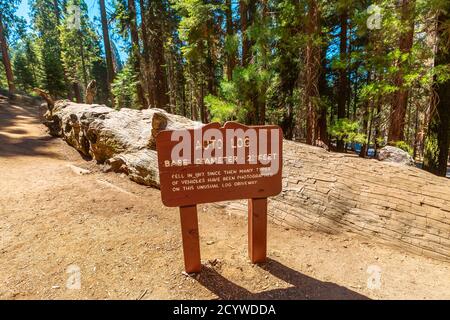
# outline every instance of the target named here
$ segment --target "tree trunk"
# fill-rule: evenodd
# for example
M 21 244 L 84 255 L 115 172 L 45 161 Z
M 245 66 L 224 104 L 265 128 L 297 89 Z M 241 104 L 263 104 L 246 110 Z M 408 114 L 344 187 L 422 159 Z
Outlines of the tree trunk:
M 327 123 L 327 116 L 328 112 L 326 104 L 321 104 L 319 107 L 317 135 L 316 139 L 321 145 L 325 144 L 329 149 L 329 141 Z M 319 82 L 318 87 L 319 85 L 319 96 L 328 96 L 329 93 L 326 76 L 326 61 L 327 63 L 326 57 L 328 50 L 328 45 L 326 42 L 321 49 L 320 56 L 320 61 Z
M 147 20 L 147 26 L 150 30 L 149 34 L 149 45 L 152 67 L 152 86 L 155 105 L 152 107 L 167 109 L 169 105 L 169 98 L 167 94 L 167 76 L 165 70 L 164 42 L 164 38 L 162 22 L 165 17 L 164 9 L 162 3 L 158 1 L 152 1 L 149 5 L 148 11 L 150 19 Z
M 374 135 L 373 139 L 374 143 L 374 158 L 375 156 L 376 158 L 379 147 L 379 140 L 381 137 L 381 111 L 383 103 L 382 98 L 382 96 L 378 96 L 377 104 L 372 113 L 372 122 L 374 122 Z
M 87 72 L 86 67 L 84 50 L 83 39 L 83 34 L 81 30 L 80 29 L 78 33 L 79 35 L 80 49 L 80 53 L 82 65 L 83 82 L 84 88 L 87 88 L 88 83 Z
M 142 84 L 143 83 L 142 79 L 142 75 L 140 59 L 140 52 L 139 35 L 137 27 L 136 11 L 135 0 L 128 0 L 129 21 L 129 25 L 131 37 L 131 41 L 133 61 L 133 65 L 134 69 L 138 76 L 138 81 L 136 85 L 137 96 L 140 109 L 143 109 L 147 107 L 147 104 Z
M 2 59 L 4 66 L 8 85 L 8 89 L 10 94 L 14 94 L 15 90 L 16 90 L 14 82 L 14 78 L 10 60 L 9 56 L 8 47 L 7 41 L 4 29 L 2 17 L 1 12 L 0 14 L 0 43 L 1 47 Z
M 240 23 L 242 38 L 242 59 L 241 64 L 243 67 L 247 66 L 250 61 L 250 43 L 248 39 L 248 37 L 246 33 L 248 26 L 248 10 L 247 1 L 243 0 L 241 0 L 240 2 L 239 0 L 240 19 Z
M 363 103 L 362 106 L 362 128 L 363 134 L 368 135 L 369 123 L 370 112 L 371 104 L 370 106 L 370 101 L 366 99 Z M 362 144 L 361 149 L 359 156 L 363 158 L 365 158 L 367 154 L 368 149 L 368 145 L 371 141 L 366 139 L 364 143 Z M 366 83 L 370 83 L 372 80 L 372 73 L 370 70 L 367 75 Z
M 416 160 L 418 148 L 419 139 L 419 110 L 418 106 L 416 106 L 415 113 L 414 135 L 413 156 L 413 159 Z
M 232 14 L 232 9 L 231 0 L 226 0 L 226 33 L 228 37 L 232 37 L 234 33 L 234 30 Z M 232 80 L 232 74 L 236 63 L 235 58 L 235 52 L 227 52 L 227 59 L 226 63 L 227 71 L 226 69 L 227 80 L 230 81 Z
M 113 64 L 111 47 L 108 29 L 107 17 L 106 15 L 105 0 L 99 0 L 100 7 L 101 19 L 103 38 L 104 45 L 106 58 L 107 72 L 107 76 L 108 88 L 112 106 L 114 106 L 114 98 L 111 91 L 111 85 L 115 77 L 114 65 Z
M 76 102 L 78 103 L 82 103 L 81 91 L 78 83 L 77 82 L 73 82 L 72 86 L 73 88 L 74 93 Z
M 320 65 L 320 47 L 315 43 L 315 39 L 320 32 L 320 12 L 316 0 L 308 0 L 308 13 L 306 25 L 306 31 L 308 38 L 305 53 L 305 79 L 304 102 L 307 108 L 306 131 L 306 144 L 315 145 L 317 137 L 316 138 L 317 122 L 317 101 L 319 98 L 318 85 Z M 298 117 L 298 125 L 300 128 L 300 117 Z
M 143 50 L 142 57 L 143 55 L 143 76 L 144 86 L 146 89 L 146 97 L 148 105 L 151 108 L 155 107 L 156 104 L 154 95 L 154 91 L 153 70 L 150 58 L 150 45 L 149 43 L 150 39 L 148 33 L 148 28 L 147 17 L 146 13 L 147 11 L 144 0 L 139 0 L 140 7 L 141 25 L 142 38 Z
M 347 44 L 348 14 L 345 8 L 344 10 L 340 15 L 340 62 L 346 65 L 339 68 L 338 95 L 338 101 L 337 118 L 342 119 L 346 117 L 346 109 L 348 97 L 348 81 L 347 58 Z M 345 148 L 344 141 L 340 139 L 337 142 L 337 152 L 344 152 Z
M 368 131 L 369 119 L 369 103 L 370 102 L 366 101 L 363 103 L 362 118 L 363 118 L 362 125 L 362 129 L 363 133 L 367 135 Z M 359 152 L 359 157 L 364 158 L 366 157 L 368 149 L 368 145 L 367 138 L 363 144 L 362 143 L 360 154 Z
M 407 62 L 398 61 L 399 70 L 394 80 L 394 84 L 398 89 L 394 96 L 392 106 L 388 136 L 388 142 L 391 143 L 404 140 L 405 117 L 408 103 L 408 89 L 404 87 L 404 79 L 403 75 L 405 67 L 407 67 Z M 407 24 L 407 30 L 400 35 L 399 48 L 402 54 L 409 54 L 413 45 L 414 27 L 414 22 L 415 0 L 402 0 L 401 9 L 401 18 L 402 24 Z
M 440 176 L 446 176 L 450 141 L 450 80 L 448 79 L 444 82 L 438 83 L 435 76 L 433 87 L 435 96 L 435 105 L 432 106 L 432 111 L 424 147 L 424 158 L 423 169 Z M 446 39 L 444 33 L 445 32 L 444 25 L 450 18 L 450 12 L 445 13 L 441 12 L 438 17 L 438 24 L 437 51 L 435 57 L 435 66 L 450 64 L 450 50 L 444 47 Z

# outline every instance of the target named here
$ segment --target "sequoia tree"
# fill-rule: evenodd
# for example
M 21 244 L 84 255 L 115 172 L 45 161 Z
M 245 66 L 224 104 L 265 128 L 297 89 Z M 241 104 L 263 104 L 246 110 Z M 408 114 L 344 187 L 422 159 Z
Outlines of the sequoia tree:
M 433 86 L 435 97 L 431 100 L 435 103 L 432 106 L 432 114 L 429 125 L 425 143 L 424 158 L 424 162 L 423 166 L 425 170 L 441 176 L 446 176 L 450 142 L 450 76 L 443 70 L 448 70 L 450 63 L 450 34 L 448 28 L 450 21 L 450 7 L 448 4 L 446 10 L 441 10 L 437 17 L 437 50 L 435 58 L 435 65 L 441 72 L 434 76 L 434 81 Z

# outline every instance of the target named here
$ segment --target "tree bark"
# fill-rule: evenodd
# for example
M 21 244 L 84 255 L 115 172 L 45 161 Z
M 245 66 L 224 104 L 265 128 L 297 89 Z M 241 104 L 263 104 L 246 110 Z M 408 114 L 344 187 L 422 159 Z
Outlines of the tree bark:
M 80 53 L 82 65 L 83 81 L 84 88 L 87 88 L 88 83 L 88 79 L 86 66 L 84 50 L 83 39 L 83 34 L 81 30 L 78 31 L 79 39 Z
M 149 19 L 146 20 L 148 30 L 151 31 L 148 33 L 149 39 L 149 53 L 151 58 L 152 68 L 151 82 L 154 100 L 154 107 L 165 109 L 169 108 L 169 98 L 167 94 L 167 76 L 165 70 L 164 41 L 164 32 L 162 24 L 165 14 L 163 4 L 159 1 L 152 1 L 149 5 L 149 7 L 147 11 L 149 15 Z
M 147 11 L 144 0 L 139 0 L 141 21 L 142 42 L 143 46 L 143 54 L 142 52 L 143 60 L 143 77 L 144 85 L 146 89 L 146 98 L 149 108 L 155 107 L 156 104 L 154 94 L 154 84 L 152 76 L 153 72 L 150 56 L 150 45 L 149 43 L 150 39 L 148 33 L 148 29 L 147 16 L 146 11 Z
M 101 19 L 103 38 L 104 45 L 106 58 L 107 72 L 107 76 L 108 88 L 112 106 L 114 106 L 114 98 L 111 91 L 111 85 L 115 77 L 115 73 L 114 68 L 110 41 L 108 29 L 107 17 L 106 15 L 105 0 L 99 0 L 100 8 Z
M 391 143 L 404 140 L 405 117 L 408 103 L 408 89 L 404 87 L 404 70 L 407 66 L 407 62 L 398 61 L 399 70 L 394 79 L 394 83 L 398 90 L 395 94 L 393 99 L 388 136 L 388 142 Z M 407 24 L 407 30 L 401 33 L 399 43 L 399 49 L 402 54 L 410 54 L 413 45 L 414 27 L 414 22 L 415 0 L 402 0 L 401 9 L 401 18 L 402 24 Z
M 234 33 L 234 30 L 232 14 L 232 9 L 231 0 L 226 0 L 226 33 L 228 37 L 232 37 Z M 227 62 L 226 60 L 227 71 L 226 69 L 227 80 L 230 81 L 232 80 L 232 75 L 236 62 L 235 56 L 235 52 L 227 52 Z
M 246 33 L 248 26 L 248 10 L 247 1 L 243 0 L 241 0 L 240 2 L 239 0 L 240 19 L 240 23 L 242 38 L 242 59 L 241 64 L 243 67 L 247 66 L 250 61 L 250 43 L 248 39 L 248 37 Z
M 7 41 L 3 24 L 3 20 L 0 12 L 0 42 L 2 55 L 2 59 L 4 66 L 8 85 L 8 89 L 10 94 L 14 94 L 15 90 L 16 90 L 14 81 L 14 77 L 11 65 Z
M 308 13 L 306 25 L 306 31 L 308 38 L 305 53 L 305 77 L 304 99 L 303 99 L 307 109 L 306 130 L 306 143 L 312 145 L 316 144 L 317 121 L 318 117 L 317 112 L 317 104 L 319 97 L 318 87 L 320 64 L 320 47 L 315 43 L 315 39 L 320 32 L 320 11 L 316 0 L 308 0 Z M 300 128 L 300 117 L 298 117 L 298 125 Z
M 348 39 L 347 35 L 348 25 L 348 16 L 347 9 L 343 9 L 343 11 L 340 15 L 340 63 L 346 65 L 339 68 L 338 93 L 338 98 L 337 118 L 342 119 L 346 117 L 346 109 L 348 97 L 348 81 L 347 58 L 347 43 Z M 344 141 L 338 138 L 337 145 L 337 152 L 344 152 L 345 148 Z
M 80 87 L 78 83 L 74 81 L 72 85 L 75 97 L 75 101 L 78 103 L 82 103 L 82 99 Z
M 446 176 L 450 142 L 450 80 L 438 83 L 435 75 L 433 87 L 435 98 L 435 104 L 430 107 L 432 111 L 424 147 L 424 158 L 423 169 L 440 176 Z M 450 64 L 450 51 L 445 46 L 444 24 L 448 22 L 450 18 L 450 13 L 447 11 L 446 13 L 442 12 L 439 14 L 437 28 L 438 32 L 437 41 L 437 51 L 435 57 L 435 66 Z
M 141 110 L 147 107 L 147 103 L 145 97 L 145 95 L 142 84 L 143 83 L 142 79 L 142 75 L 140 59 L 140 52 L 139 35 L 137 27 L 136 16 L 136 11 L 135 0 L 128 0 L 129 21 L 129 25 L 131 37 L 132 54 L 133 58 L 134 69 L 138 76 L 138 81 L 136 85 L 137 96 L 139 105 Z
M 326 103 L 319 106 L 317 130 L 316 139 L 321 145 L 325 144 L 329 150 L 329 142 L 327 120 L 327 116 L 328 112 Z M 319 91 L 319 96 L 329 96 L 329 93 L 326 76 L 326 65 L 327 61 L 326 57 L 328 50 L 328 43 L 325 43 L 322 47 L 320 53 L 320 65 L 318 85 Z M 321 37 L 325 36 L 322 32 Z

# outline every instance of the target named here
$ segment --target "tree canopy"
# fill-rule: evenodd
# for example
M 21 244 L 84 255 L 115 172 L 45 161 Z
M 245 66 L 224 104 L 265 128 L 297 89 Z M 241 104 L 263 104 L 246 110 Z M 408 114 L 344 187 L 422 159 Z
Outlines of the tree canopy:
M 363 158 L 387 144 L 403 148 L 419 160 L 424 159 L 424 168 L 439 175 L 446 175 L 450 132 L 450 57 L 450 3 L 445 0 L 216 0 L 95 0 L 96 20 L 89 19 L 89 10 L 95 10 L 83 0 L 29 0 L 31 23 L 28 27 L 16 13 L 20 0 L 0 0 L 0 21 L 2 41 L 2 63 L 0 67 L 0 86 L 31 93 L 34 87 L 45 89 L 54 97 L 83 101 L 86 88 L 93 79 L 98 87 L 95 101 L 117 108 L 160 108 L 204 122 L 234 120 L 249 124 L 275 123 L 281 126 L 286 138 L 317 145 L 325 144 L 334 151 L 345 152 L 360 145 Z

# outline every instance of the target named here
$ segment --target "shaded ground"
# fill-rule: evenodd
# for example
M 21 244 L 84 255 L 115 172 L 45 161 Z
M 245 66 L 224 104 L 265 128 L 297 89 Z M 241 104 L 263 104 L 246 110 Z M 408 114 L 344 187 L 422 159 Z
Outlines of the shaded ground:
M 247 258 L 247 225 L 244 217 L 229 215 L 211 205 L 199 206 L 199 216 L 203 272 L 191 278 L 182 274 L 183 267 L 178 210 L 164 207 L 161 202 L 159 191 L 135 184 L 124 176 L 103 173 L 96 164 L 83 160 L 79 154 L 60 140 L 49 137 L 38 120 L 38 107 L 23 103 L 10 105 L 0 98 L 0 298 L 97 299 L 119 298 L 130 299 L 208 299 L 212 298 L 297 299 L 438 298 L 450 298 L 450 264 L 399 252 L 347 234 L 329 235 L 311 232 L 290 230 L 270 224 L 268 232 L 269 242 L 268 262 L 259 266 L 252 265 Z M 81 272 L 81 289 L 67 289 L 66 284 L 73 274 L 68 268 L 75 265 Z M 90 174 L 82 174 L 77 167 L 90 170 Z

